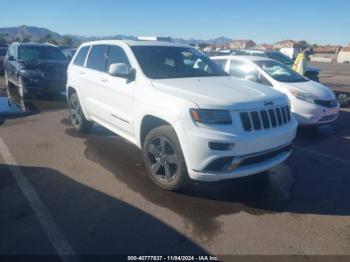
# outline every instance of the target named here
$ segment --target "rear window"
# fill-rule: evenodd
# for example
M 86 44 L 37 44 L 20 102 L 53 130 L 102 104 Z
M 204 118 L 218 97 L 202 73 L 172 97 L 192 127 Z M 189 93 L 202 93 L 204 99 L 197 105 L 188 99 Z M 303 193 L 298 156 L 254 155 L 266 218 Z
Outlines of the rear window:
M 88 52 L 90 47 L 91 46 L 84 46 L 86 47 L 82 47 L 79 51 L 74 61 L 75 66 L 76 65 L 83 66 Z
M 108 45 L 96 45 L 92 47 L 88 57 L 87 63 L 87 67 L 98 71 L 105 71 L 106 67 L 106 61 L 108 49 L 109 48 Z

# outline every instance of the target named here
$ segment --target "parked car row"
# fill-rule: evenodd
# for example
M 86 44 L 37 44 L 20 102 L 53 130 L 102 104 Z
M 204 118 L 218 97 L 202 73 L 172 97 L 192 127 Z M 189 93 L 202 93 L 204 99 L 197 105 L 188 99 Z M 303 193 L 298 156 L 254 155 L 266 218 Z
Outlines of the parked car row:
M 57 46 L 45 44 L 11 44 L 5 58 L 5 78 L 8 86 L 17 86 L 22 97 L 33 93 L 60 92 L 65 89 L 69 106 L 70 121 L 77 131 L 87 132 L 95 122 L 126 139 L 142 150 L 145 167 L 153 181 L 159 186 L 168 190 L 178 190 L 186 186 L 191 180 L 206 181 L 216 181 L 257 174 L 263 178 L 264 172 L 286 160 L 292 152 L 292 143 L 296 135 L 298 123 L 310 125 L 329 123 L 338 117 L 339 105 L 333 93 L 326 87 L 296 73 L 283 63 L 261 56 L 223 56 L 210 58 L 190 46 L 173 43 L 154 41 L 106 40 L 85 43 L 80 46 L 68 66 L 68 60 Z

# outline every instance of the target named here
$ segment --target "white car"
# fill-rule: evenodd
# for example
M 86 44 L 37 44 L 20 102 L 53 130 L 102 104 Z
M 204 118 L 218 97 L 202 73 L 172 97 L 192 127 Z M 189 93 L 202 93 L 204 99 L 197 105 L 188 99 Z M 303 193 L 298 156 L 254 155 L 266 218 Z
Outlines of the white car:
M 338 118 L 339 110 L 339 104 L 332 90 L 325 86 L 317 82 L 308 79 L 295 72 L 287 66 L 277 61 L 268 58 L 249 56 L 220 56 L 211 58 L 223 69 L 231 75 L 239 78 L 252 81 L 266 85 L 287 95 L 291 103 L 291 109 L 300 125 L 316 125 L 329 123 L 334 121 Z
M 291 144 L 296 134 L 297 122 L 290 112 L 287 96 L 268 87 L 251 82 L 243 81 L 229 76 L 207 57 L 190 46 L 156 41 L 123 41 L 111 40 L 85 43 L 81 46 L 73 58 L 68 69 L 67 93 L 72 124 L 78 131 L 86 131 L 95 122 L 109 129 L 139 147 L 143 152 L 145 167 L 155 183 L 164 189 L 176 190 L 186 185 L 190 180 L 215 181 L 261 173 L 279 164 L 288 158 L 291 152 Z

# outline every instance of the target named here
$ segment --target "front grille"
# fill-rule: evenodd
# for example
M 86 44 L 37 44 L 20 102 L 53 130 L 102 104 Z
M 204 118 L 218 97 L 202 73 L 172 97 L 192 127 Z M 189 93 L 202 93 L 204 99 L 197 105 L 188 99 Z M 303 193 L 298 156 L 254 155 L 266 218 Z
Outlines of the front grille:
M 315 104 L 329 108 L 333 108 L 338 106 L 338 101 L 336 100 L 314 100 Z
M 53 81 L 65 80 L 67 78 L 66 67 L 61 65 L 57 65 L 45 64 L 46 66 L 41 68 L 44 74 L 44 77 L 46 80 Z
M 265 110 L 259 110 L 247 112 L 240 112 L 240 116 L 243 128 L 246 131 L 251 131 L 255 130 L 258 131 L 264 129 L 276 128 L 285 125 L 291 121 L 291 114 L 289 106 L 282 106 L 278 107 Z
M 338 114 L 333 114 L 335 115 L 330 115 L 322 117 L 319 121 L 319 122 L 330 121 L 336 119 L 338 116 Z

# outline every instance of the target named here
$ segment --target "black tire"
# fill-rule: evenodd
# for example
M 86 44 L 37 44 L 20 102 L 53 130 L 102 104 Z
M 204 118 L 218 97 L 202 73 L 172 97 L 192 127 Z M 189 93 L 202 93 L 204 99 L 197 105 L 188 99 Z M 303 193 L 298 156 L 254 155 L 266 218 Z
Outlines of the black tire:
M 190 180 L 188 174 L 186 164 L 180 144 L 174 129 L 170 126 L 164 125 L 151 130 L 146 136 L 143 147 L 143 157 L 146 169 L 154 183 L 165 190 L 174 191 L 180 190 L 188 185 Z
M 80 104 L 77 93 L 74 93 L 70 96 L 69 101 L 69 107 L 70 119 L 73 126 L 78 132 L 88 132 L 92 126 L 93 123 L 87 120 L 85 117 Z

